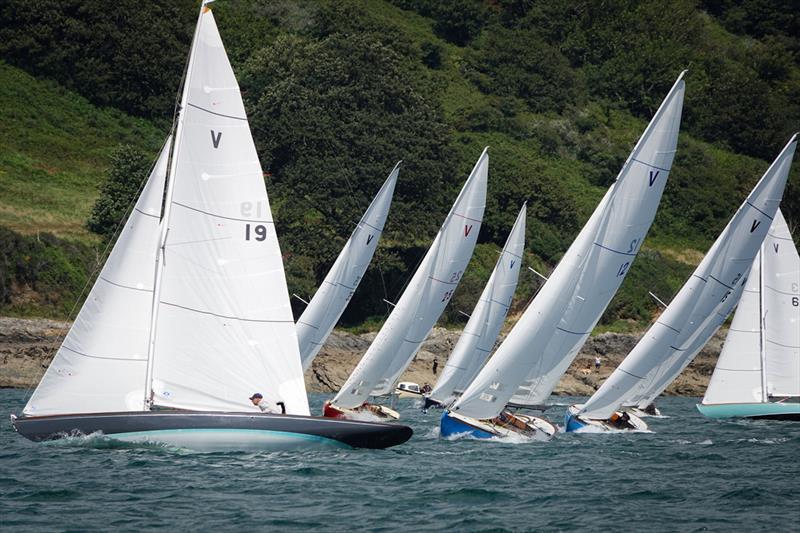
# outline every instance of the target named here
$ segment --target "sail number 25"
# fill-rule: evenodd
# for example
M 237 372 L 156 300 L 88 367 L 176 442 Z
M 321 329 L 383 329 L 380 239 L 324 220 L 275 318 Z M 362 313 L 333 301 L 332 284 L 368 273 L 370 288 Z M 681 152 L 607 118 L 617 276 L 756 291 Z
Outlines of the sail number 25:
M 245 240 L 251 240 L 251 236 L 255 241 L 264 241 L 267 236 L 267 229 L 265 225 L 253 225 L 251 230 L 251 224 L 245 224 Z

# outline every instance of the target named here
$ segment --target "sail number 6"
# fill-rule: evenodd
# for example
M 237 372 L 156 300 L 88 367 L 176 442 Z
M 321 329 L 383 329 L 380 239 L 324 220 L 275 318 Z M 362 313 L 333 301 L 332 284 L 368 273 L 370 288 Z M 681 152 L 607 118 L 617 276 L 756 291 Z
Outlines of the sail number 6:
M 262 225 L 254 225 L 252 228 L 252 233 L 256 234 L 252 237 L 257 241 L 264 241 L 267 236 L 267 230 L 266 226 Z M 245 231 L 245 240 L 251 240 L 251 228 L 251 224 L 246 224 Z

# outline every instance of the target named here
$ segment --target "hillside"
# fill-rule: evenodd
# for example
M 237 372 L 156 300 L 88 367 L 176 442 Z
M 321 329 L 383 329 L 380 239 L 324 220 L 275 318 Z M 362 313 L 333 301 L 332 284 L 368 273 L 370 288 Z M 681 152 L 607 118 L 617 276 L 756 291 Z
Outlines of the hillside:
M 674 78 L 688 67 L 686 105 L 678 152 L 657 219 L 625 283 L 604 317 L 600 329 L 631 330 L 646 324 L 656 308 L 647 291 L 669 300 L 800 121 L 800 73 L 797 35 L 779 3 L 767 14 L 716 2 L 677 2 L 666 15 L 656 2 L 618 3 L 604 12 L 591 3 L 447 2 L 405 0 L 354 2 L 240 2 L 224 0 L 214 3 L 219 26 L 242 87 L 286 257 L 291 292 L 309 296 L 316 288 L 359 216 L 397 159 L 405 160 L 395 201 L 376 259 L 342 320 L 346 326 L 373 329 L 388 311 L 381 299 L 396 300 L 483 146 L 491 146 L 490 189 L 486 215 L 474 259 L 442 322 L 457 325 L 475 302 L 522 201 L 529 200 L 527 263 L 546 273 L 560 257 L 603 194 Z M 95 4 L 79 9 L 70 2 L 41 2 L 47 26 L 19 0 L 1 7 L 0 48 L 9 64 L 0 63 L 0 129 L 6 141 L 0 148 L 0 239 L 3 243 L 0 313 L 65 318 L 106 246 L 104 238 L 88 231 L 86 224 L 119 144 L 126 144 L 153 159 L 167 129 L 193 22 L 194 3 L 153 2 L 139 8 L 137 22 L 114 18 L 114 28 L 97 26 L 109 8 Z M 795 164 L 784 207 L 791 224 L 797 226 L 800 182 Z M 521 280 L 514 308 L 521 310 L 539 285 L 531 274 Z M 143 41 L 140 47 L 129 47 L 133 36 Z

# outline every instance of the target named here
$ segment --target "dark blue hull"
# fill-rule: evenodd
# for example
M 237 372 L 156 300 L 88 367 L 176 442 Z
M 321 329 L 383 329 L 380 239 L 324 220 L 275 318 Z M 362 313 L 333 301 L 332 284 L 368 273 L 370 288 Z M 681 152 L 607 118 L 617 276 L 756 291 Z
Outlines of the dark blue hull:
M 442 415 L 440 422 L 440 437 L 448 437 L 456 435 L 462 435 L 466 434 L 474 438 L 485 439 L 494 438 L 496 435 L 483 430 L 473 425 L 468 424 L 458 419 L 451 417 L 449 411 L 445 411 Z

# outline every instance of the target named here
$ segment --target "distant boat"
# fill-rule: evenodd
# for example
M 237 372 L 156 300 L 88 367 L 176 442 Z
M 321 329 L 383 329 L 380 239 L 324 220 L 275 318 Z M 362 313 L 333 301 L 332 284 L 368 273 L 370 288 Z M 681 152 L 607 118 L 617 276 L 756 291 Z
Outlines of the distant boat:
M 422 399 L 423 393 L 421 388 L 418 383 L 414 382 L 399 382 L 395 388 L 394 394 L 399 398 L 407 398 Z
M 464 329 L 431 393 L 425 400 L 425 406 L 437 405 L 442 406 L 451 404 L 465 389 L 474 378 L 491 353 L 511 305 L 517 284 L 524 251 L 526 218 L 527 212 L 525 203 L 523 204 L 498 259 L 495 267 Z
M 759 253 L 754 261 L 739 304 L 703 401 L 697 407 L 700 412 L 709 418 L 729 418 L 733 417 L 800 420 L 800 258 L 782 213 L 778 210 Z
M 296 324 L 300 354 L 304 371 L 309 369 L 313 361 L 344 311 L 361 280 L 377 248 L 389 210 L 401 163 L 397 163 L 361 219 L 320 286 Z
M 629 271 L 655 216 L 676 150 L 685 86 L 681 73 L 626 161 L 619 175 L 551 275 L 502 344 L 462 395 L 442 417 L 440 424 L 442 436 L 466 432 L 480 439 L 514 434 L 537 440 L 548 440 L 556 431 L 550 422 L 533 416 L 514 413 L 505 406 L 540 409 L 586 340 Z
M 324 406 L 324 415 L 330 417 L 350 417 L 366 411 L 380 417 L 399 418 L 399 413 L 386 406 L 367 403 L 369 396 L 386 396 L 392 394 L 399 379 L 410 363 L 453 295 L 472 255 L 480 229 L 485 207 L 489 157 L 487 148 L 482 153 L 431 246 L 392 312 L 363 357 L 336 396 Z
M 694 272 L 669 305 L 620 365 L 585 404 L 572 406 L 566 411 L 566 431 L 573 431 L 588 425 L 605 430 L 644 429 L 648 426 L 640 419 L 622 409 L 629 407 L 645 407 L 651 404 L 694 358 L 722 324 L 739 300 L 753 261 L 776 214 L 784 189 L 796 146 L 796 136 L 793 136 L 727 225 Z
M 413 432 L 404 426 L 329 420 L 310 416 L 281 255 L 262 174 L 237 82 L 226 54 L 211 10 L 202 5 L 189 58 L 173 143 L 167 142 L 115 246 L 62 345 L 19 418 L 13 417 L 14 428 L 34 442 L 78 434 L 103 434 L 118 440 L 155 442 L 198 450 L 282 450 L 324 445 L 383 448 L 407 441 Z M 257 391 L 268 401 L 283 402 L 286 414 L 263 414 L 248 398 Z

